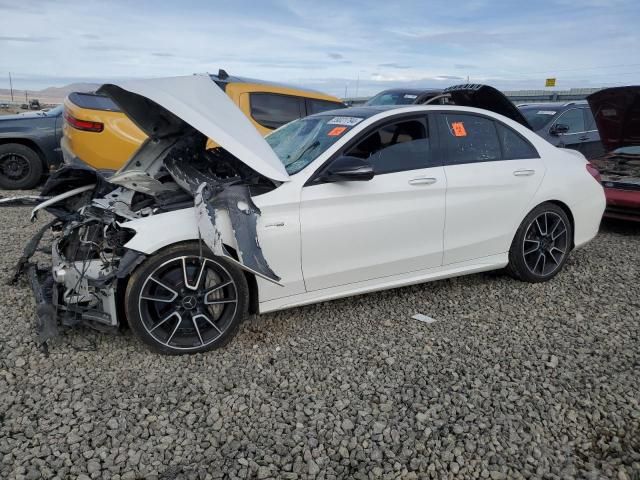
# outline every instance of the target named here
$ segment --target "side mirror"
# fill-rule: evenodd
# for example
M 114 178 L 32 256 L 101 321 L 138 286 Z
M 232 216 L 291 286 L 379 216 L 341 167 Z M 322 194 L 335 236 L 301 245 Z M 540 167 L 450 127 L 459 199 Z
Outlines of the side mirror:
M 358 181 L 368 181 L 372 179 L 375 174 L 370 164 L 366 161 L 360 158 L 351 156 L 340 156 L 332 162 L 322 176 L 322 180 L 329 182 Z
M 555 124 L 551 129 L 551 134 L 554 135 L 560 135 L 569 132 L 569 126 L 565 124 Z

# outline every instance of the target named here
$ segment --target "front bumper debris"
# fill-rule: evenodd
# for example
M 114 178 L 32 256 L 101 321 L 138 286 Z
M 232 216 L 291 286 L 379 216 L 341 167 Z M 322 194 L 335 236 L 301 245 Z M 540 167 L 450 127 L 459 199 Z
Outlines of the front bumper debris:
M 86 326 L 104 332 L 117 332 L 119 325 L 116 302 L 116 294 L 118 283 L 129 275 L 145 258 L 144 254 L 128 249 L 120 259 L 118 266 L 109 271 L 105 271 L 100 260 L 77 262 L 68 260 L 60 253 L 58 241 L 54 241 L 51 247 L 51 264 L 47 267 L 40 266 L 31 259 L 38 250 L 44 234 L 61 220 L 55 219 L 40 228 L 26 246 L 23 254 L 16 266 L 14 276 L 9 282 L 15 284 L 24 274 L 33 293 L 36 305 L 35 325 L 38 343 L 43 344 L 60 333 L 60 327 Z

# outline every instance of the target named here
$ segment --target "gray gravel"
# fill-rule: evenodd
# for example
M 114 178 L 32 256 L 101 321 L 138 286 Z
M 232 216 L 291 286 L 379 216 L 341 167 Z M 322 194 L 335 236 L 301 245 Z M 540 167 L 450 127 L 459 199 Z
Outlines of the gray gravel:
M 70 331 L 55 342 L 47 359 L 35 346 L 32 322 L 33 302 L 27 285 L 0 288 L 0 478 L 154 479 L 267 478 L 487 478 L 610 478 L 622 480 L 640 479 L 640 227 L 609 222 L 594 242 L 572 255 L 564 271 L 550 284 L 529 285 L 495 274 L 477 275 L 383 292 L 263 316 L 247 323 L 226 349 L 196 356 L 165 357 L 149 353 L 128 331 L 119 337 L 86 331 Z M 37 225 L 27 224 L 28 209 L 2 209 L 0 281 L 5 282 L 22 247 Z M 433 317 L 437 323 L 427 324 L 409 318 L 419 312 Z

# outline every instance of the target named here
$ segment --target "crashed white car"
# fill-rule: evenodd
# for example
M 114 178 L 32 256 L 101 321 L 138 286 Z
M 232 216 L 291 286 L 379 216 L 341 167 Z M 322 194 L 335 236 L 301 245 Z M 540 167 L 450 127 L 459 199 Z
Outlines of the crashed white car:
M 200 352 L 222 346 L 232 338 L 247 312 L 262 313 L 346 296 L 505 267 L 516 277 L 529 282 L 547 281 L 559 272 L 571 250 L 584 244 L 596 235 L 605 205 L 604 193 L 585 157 L 573 151 L 557 149 L 528 129 L 514 106 L 491 87 L 472 85 L 453 87 L 448 93 L 458 104 L 481 105 L 485 109 L 449 105 L 354 108 L 318 114 L 289 123 L 263 139 L 236 106 L 206 75 L 104 85 L 99 92 L 111 97 L 150 138 L 120 171 L 110 175 L 69 166 L 51 176 L 42 194 L 49 199 L 37 206 L 56 216 L 48 227 L 54 231 L 51 269 L 43 271 L 29 260 L 45 229 L 29 243 L 18 269 L 27 273 L 38 300 L 38 320 L 41 341 L 55 335 L 59 325 L 88 325 L 108 331 L 127 321 L 134 333 L 154 350 L 165 353 Z M 220 146 L 206 151 L 208 137 Z

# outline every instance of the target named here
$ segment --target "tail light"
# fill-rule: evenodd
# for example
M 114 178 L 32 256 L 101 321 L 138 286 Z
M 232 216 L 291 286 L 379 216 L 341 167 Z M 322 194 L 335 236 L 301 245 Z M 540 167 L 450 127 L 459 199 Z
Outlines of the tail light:
M 65 112 L 65 119 L 68 124 L 72 127 L 79 130 L 83 131 L 98 132 L 102 132 L 104 128 L 103 123 L 84 120 L 78 119 L 69 114 L 70 113 Z
M 586 167 L 586 168 L 590 175 L 592 175 L 597 182 L 601 183 L 602 179 L 599 170 L 592 164 L 587 162 Z

